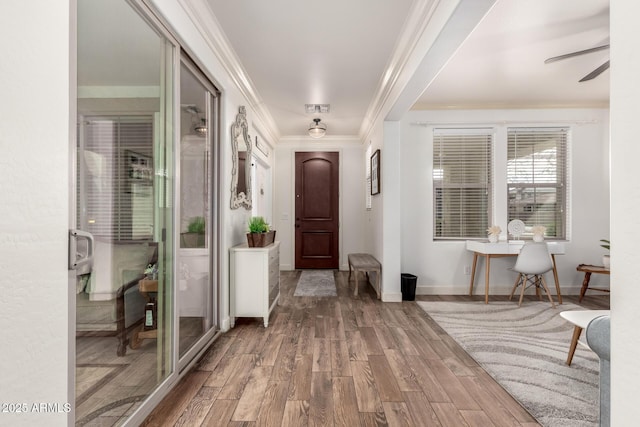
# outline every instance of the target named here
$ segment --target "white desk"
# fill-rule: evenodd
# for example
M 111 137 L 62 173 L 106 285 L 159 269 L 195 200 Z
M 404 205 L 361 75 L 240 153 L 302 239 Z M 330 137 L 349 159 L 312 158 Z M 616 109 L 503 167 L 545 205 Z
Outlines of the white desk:
M 485 259 L 485 303 L 488 304 L 490 269 L 490 262 L 491 258 L 514 256 L 518 255 L 522 246 L 524 245 L 524 241 L 503 241 L 495 243 L 490 243 L 486 241 L 466 241 L 466 249 L 474 253 L 471 275 L 469 296 L 473 294 L 473 290 L 475 279 L 475 275 L 478 257 L 482 255 Z M 562 299 L 556 266 L 555 254 L 565 254 L 565 247 L 564 242 L 551 241 L 553 242 L 546 242 L 553 262 L 553 272 L 558 299 L 558 303 L 562 305 Z

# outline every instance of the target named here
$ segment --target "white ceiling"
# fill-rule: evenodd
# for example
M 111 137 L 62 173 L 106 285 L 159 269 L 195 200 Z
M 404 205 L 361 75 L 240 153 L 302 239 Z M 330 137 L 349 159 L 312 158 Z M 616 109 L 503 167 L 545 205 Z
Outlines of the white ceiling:
M 605 72 L 595 79 L 580 83 L 580 79 L 609 59 L 609 49 L 547 64 L 543 62 L 547 58 L 594 47 L 609 43 L 609 0 L 499 0 L 496 4 L 423 94 L 414 108 L 469 108 L 574 107 L 607 106 L 609 99 L 609 71 Z
M 273 118 L 282 136 L 305 134 L 309 124 L 315 116 L 326 122 L 332 135 L 357 135 L 364 115 L 371 101 L 408 13 L 411 0 L 327 0 L 320 2 L 293 0 L 247 0 L 241 1 L 207 0 L 231 45 Z M 304 106 L 308 104 L 331 104 L 330 114 L 306 115 Z
M 383 83 L 382 77 L 394 52 L 414 7 L 428 0 L 327 0 L 320 2 L 293 0 L 207 0 L 231 46 L 282 137 L 303 136 L 314 116 L 320 116 L 328 127 L 327 135 L 357 137 L 375 95 Z M 469 108 L 580 107 L 607 106 L 609 97 L 609 71 L 583 84 L 577 81 L 607 60 L 608 50 L 544 65 L 545 58 L 609 43 L 609 0 L 499 0 L 421 96 L 413 108 Z M 330 103 L 332 108 L 329 114 L 307 115 L 304 110 L 305 103 Z

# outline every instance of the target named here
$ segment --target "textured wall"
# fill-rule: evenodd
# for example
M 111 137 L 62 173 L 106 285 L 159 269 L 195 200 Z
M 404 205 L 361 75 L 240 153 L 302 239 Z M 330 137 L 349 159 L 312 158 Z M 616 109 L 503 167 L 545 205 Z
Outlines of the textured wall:
M 69 163 L 69 1 L 60 0 L 55 2 L 12 2 L 3 4 L 0 22 L 5 37 L 0 38 L 0 51 L 4 53 L 0 66 L 0 209 L 0 337 L 2 343 L 0 403 L 26 404 L 21 408 L 28 413 L 0 413 L 0 425 L 67 425 L 68 381 L 73 372 L 68 369 L 68 312 L 69 290 L 67 280 L 68 179 Z M 16 407 L 4 407 L 10 412 L 15 412 Z M 40 403 L 56 405 L 40 407 Z

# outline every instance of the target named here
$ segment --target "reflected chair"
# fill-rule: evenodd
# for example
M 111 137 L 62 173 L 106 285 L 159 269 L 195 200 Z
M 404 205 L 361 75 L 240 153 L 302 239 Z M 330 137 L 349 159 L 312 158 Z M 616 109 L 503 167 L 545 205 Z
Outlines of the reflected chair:
M 509 298 L 511 300 L 518 286 L 522 286 L 520 294 L 519 305 L 520 307 L 523 300 L 525 289 L 531 286 L 535 286 L 536 290 L 536 294 L 540 299 L 541 295 L 540 288 L 542 287 L 546 293 L 554 309 L 555 305 L 543 275 L 553 269 L 553 262 L 545 242 L 533 242 L 524 244 L 517 258 L 515 265 L 511 270 L 519 273 Z

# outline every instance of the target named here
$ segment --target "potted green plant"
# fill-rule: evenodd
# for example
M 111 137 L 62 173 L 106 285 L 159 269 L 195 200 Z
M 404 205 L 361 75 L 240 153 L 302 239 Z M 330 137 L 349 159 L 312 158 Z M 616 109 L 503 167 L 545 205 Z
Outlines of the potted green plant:
M 250 218 L 248 225 L 247 241 L 249 247 L 263 247 L 272 244 L 275 240 L 275 230 L 271 230 L 269 225 L 262 216 L 255 216 Z
M 610 254 L 604 254 L 603 257 L 602 262 L 603 260 L 603 266 L 608 269 L 610 268 Z M 604 248 L 609 251 L 610 249 L 610 241 L 606 239 L 601 239 L 600 242 L 600 246 Z
M 200 216 L 196 216 L 191 219 L 187 227 L 187 232 L 181 234 L 182 240 L 182 247 L 187 248 L 201 248 L 205 246 L 205 235 L 206 225 L 204 217 Z

